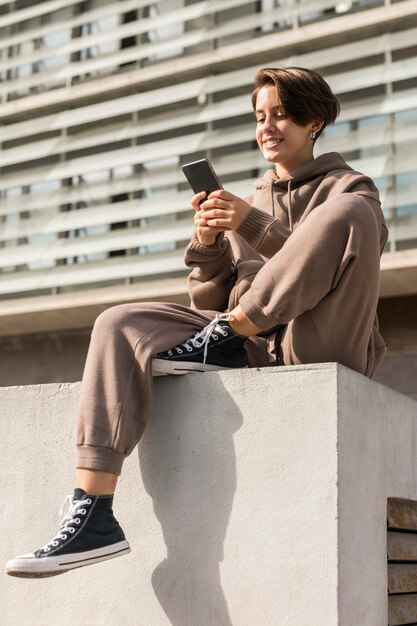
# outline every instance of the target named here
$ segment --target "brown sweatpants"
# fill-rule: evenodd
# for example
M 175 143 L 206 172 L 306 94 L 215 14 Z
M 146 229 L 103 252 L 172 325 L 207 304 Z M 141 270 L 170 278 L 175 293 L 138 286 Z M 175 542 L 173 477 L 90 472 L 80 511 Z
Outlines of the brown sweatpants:
M 231 294 L 231 302 L 239 301 L 247 317 L 264 330 L 280 327 L 276 356 L 279 363 L 286 365 L 303 363 L 337 361 L 370 377 L 375 368 L 371 337 L 378 297 L 380 247 L 377 219 L 367 203 L 353 194 L 345 194 L 347 202 L 329 202 L 315 209 L 295 231 L 280 250 L 258 272 L 244 294 Z M 169 348 L 186 339 L 212 319 L 216 312 L 194 310 L 181 305 L 158 303 L 137 303 L 112 307 L 98 316 L 93 329 L 82 384 L 78 422 L 77 442 L 78 450 L 77 467 L 98 470 L 120 474 L 123 461 L 139 441 L 150 414 L 152 398 L 151 356 L 155 353 Z M 266 365 L 261 360 L 251 365 Z

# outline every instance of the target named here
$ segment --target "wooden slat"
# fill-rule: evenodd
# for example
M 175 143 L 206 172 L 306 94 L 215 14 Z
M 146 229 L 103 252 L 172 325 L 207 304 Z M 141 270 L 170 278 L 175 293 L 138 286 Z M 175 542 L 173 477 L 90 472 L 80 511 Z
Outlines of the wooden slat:
M 396 532 L 388 532 L 387 543 L 387 552 L 389 560 L 412 561 L 417 561 L 417 534 Z
M 388 564 L 388 593 L 417 593 L 417 564 Z
M 388 498 L 387 507 L 387 520 L 388 528 L 393 528 L 417 531 L 417 502 L 410 500 L 394 498 Z
M 417 595 L 411 594 L 413 595 L 406 595 L 390 596 L 388 602 L 388 626 L 400 626 L 410 624 L 417 623 Z

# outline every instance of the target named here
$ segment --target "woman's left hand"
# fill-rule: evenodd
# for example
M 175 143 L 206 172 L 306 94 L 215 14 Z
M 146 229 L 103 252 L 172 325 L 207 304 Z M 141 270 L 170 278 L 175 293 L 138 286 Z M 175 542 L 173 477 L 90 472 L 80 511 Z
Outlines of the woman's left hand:
M 218 190 L 210 194 L 207 200 L 201 203 L 200 208 L 202 215 L 208 226 L 212 227 L 223 228 L 227 230 L 235 230 L 247 215 L 251 209 L 251 205 L 239 197 L 225 190 Z

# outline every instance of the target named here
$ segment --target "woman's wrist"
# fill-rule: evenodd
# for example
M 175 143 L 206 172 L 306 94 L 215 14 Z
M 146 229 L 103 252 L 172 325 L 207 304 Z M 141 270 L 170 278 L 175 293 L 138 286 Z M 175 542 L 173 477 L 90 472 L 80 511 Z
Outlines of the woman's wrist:
M 196 234 L 198 241 L 201 245 L 207 246 L 211 246 L 216 244 L 218 235 L 220 233 L 206 233 L 202 234 L 197 231 Z

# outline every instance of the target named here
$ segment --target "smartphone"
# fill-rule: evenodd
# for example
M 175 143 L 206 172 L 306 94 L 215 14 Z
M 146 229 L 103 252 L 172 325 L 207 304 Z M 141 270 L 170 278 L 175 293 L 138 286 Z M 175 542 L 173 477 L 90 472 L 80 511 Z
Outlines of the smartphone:
M 224 189 L 209 160 L 205 159 L 201 159 L 184 165 L 182 167 L 183 172 L 195 194 L 203 191 L 207 192 L 207 196 L 214 191 L 221 189 Z

